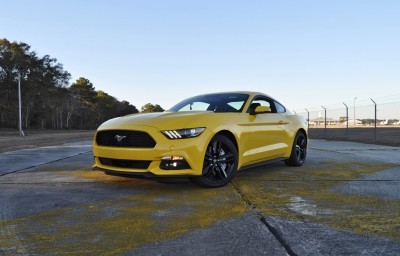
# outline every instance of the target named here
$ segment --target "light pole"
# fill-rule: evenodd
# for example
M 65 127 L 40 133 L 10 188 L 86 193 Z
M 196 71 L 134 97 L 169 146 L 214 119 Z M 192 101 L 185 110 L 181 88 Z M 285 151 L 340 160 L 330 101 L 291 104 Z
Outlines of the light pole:
M 323 106 L 321 106 L 324 110 L 324 128 L 325 132 L 324 130 L 325 134 L 325 138 L 326 137 L 327 131 L 327 123 L 326 110 L 327 108 Z
M 18 77 L 18 90 L 19 106 L 19 135 L 21 136 L 25 136 L 25 135 L 22 129 L 22 109 L 21 92 L 21 75 L 19 72 Z
M 357 97 L 355 97 L 354 100 L 354 121 L 353 119 L 354 123 L 353 121 L 354 126 L 356 126 L 356 109 L 355 104 Z
M 346 110 L 346 135 L 348 135 L 349 120 L 348 115 L 348 107 L 343 101 L 344 106 L 345 104 Z
M 377 135 L 377 105 L 375 101 L 371 98 L 371 100 L 374 104 L 374 113 L 375 111 L 374 120 L 374 139 L 376 143 Z
M 310 123 L 309 117 L 310 119 L 309 110 L 308 109 L 304 109 L 307 111 L 307 120 L 308 130 L 309 128 L 309 121 Z

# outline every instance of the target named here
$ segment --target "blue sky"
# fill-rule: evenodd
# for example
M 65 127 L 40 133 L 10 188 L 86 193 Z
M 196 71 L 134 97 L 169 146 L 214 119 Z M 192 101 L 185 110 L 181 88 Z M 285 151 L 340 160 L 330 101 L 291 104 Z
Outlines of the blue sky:
M 138 108 L 149 102 L 168 108 L 186 97 L 209 92 L 241 90 L 251 90 L 264 92 L 279 100 L 291 109 L 297 110 L 324 105 L 337 105 L 345 101 L 352 105 L 354 97 L 361 99 L 396 95 L 400 98 L 400 1 L 360 1 L 356 0 L 314 1 L 173 1 L 118 1 L 43 1 L 7 1 L 1 0 L 0 37 L 28 43 L 40 55 L 48 54 L 58 59 L 72 75 L 74 80 L 82 76 L 92 81 L 97 90 L 102 90 L 122 100 L 127 100 Z

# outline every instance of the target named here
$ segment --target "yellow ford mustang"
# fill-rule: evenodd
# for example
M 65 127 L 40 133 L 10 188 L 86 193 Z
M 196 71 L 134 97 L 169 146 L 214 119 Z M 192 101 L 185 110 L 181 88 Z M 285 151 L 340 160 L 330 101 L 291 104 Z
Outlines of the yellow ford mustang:
M 93 145 L 93 151 L 95 159 L 95 167 L 105 170 L 107 174 L 122 175 L 141 175 L 149 177 L 167 177 L 186 176 L 197 185 L 208 187 L 222 187 L 230 181 L 238 170 L 277 160 L 283 160 L 289 166 L 301 166 L 305 162 L 308 138 L 306 120 L 301 116 L 292 113 L 276 100 L 262 93 L 248 92 L 229 92 L 196 96 L 185 100 L 179 103 L 166 112 L 158 113 L 141 113 L 112 119 L 104 123 L 98 128 Z

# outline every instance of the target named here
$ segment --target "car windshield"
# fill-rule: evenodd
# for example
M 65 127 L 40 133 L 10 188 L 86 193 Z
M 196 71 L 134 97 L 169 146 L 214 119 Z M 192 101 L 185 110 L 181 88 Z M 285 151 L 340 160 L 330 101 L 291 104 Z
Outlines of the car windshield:
M 229 94 L 216 94 L 202 95 L 190 98 L 183 101 L 179 103 L 170 109 L 169 112 L 190 111 L 202 111 L 225 112 L 241 112 L 249 96 L 248 94 L 239 94 L 231 93 Z

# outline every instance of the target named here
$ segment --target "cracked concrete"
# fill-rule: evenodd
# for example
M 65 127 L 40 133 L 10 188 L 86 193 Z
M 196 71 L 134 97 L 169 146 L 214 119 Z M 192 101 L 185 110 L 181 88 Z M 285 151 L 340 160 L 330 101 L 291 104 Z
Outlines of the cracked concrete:
M 203 189 L 186 182 L 174 184 L 161 184 L 154 181 L 108 176 L 101 172 L 91 170 L 92 158 L 89 142 L 0 154 L 2 165 L 0 180 L 0 255 L 31 254 L 50 255 L 62 253 L 81 254 L 166 255 L 334 255 L 342 254 L 361 255 L 400 255 L 399 223 L 400 201 L 399 181 L 398 148 L 343 142 L 329 142 L 311 140 L 307 163 L 302 168 L 290 168 L 279 162 L 239 172 L 231 185 L 217 189 Z

